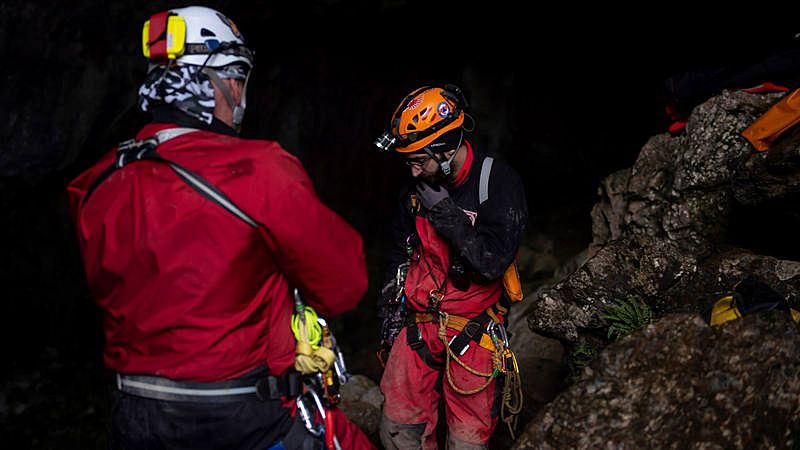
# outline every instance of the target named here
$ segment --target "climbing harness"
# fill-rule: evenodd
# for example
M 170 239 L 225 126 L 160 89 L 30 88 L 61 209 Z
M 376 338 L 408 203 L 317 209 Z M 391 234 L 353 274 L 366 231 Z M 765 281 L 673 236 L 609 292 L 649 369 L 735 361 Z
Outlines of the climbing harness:
M 502 318 L 509 310 L 499 302 L 475 318 L 469 319 L 440 311 L 436 313 L 417 313 L 409 315 L 407 329 L 407 343 L 429 367 L 435 370 L 444 370 L 447 382 L 456 393 L 463 395 L 473 395 L 486 389 L 494 379 L 503 376 L 501 418 L 507 425 L 513 438 L 518 415 L 522 409 L 523 400 L 520 374 L 515 355 L 510 346 L 505 327 L 502 322 Z M 471 367 L 460 359 L 473 343 L 492 352 L 492 371 L 483 372 Z M 445 363 L 440 363 L 430 350 L 421 333 L 418 323 L 439 322 L 437 335 L 445 349 Z M 466 389 L 457 385 L 451 373 L 451 360 L 475 376 L 487 379 L 479 386 L 472 389 Z M 459 332 L 448 340 L 447 335 L 447 328 Z

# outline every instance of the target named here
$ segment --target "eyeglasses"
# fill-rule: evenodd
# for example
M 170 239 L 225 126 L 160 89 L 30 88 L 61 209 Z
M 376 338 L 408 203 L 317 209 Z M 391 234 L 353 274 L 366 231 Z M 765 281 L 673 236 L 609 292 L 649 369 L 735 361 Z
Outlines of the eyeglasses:
M 407 166 L 413 166 L 420 167 L 420 168 L 426 164 L 431 158 L 431 156 L 430 155 L 418 158 L 408 158 L 404 161 Z

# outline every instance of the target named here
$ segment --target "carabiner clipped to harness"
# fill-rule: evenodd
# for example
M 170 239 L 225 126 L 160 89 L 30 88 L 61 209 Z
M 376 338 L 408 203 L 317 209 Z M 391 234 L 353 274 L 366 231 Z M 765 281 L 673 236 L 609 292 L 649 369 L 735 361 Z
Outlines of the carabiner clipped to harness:
M 307 392 L 297 398 L 296 402 L 298 411 L 305 427 L 309 433 L 318 438 L 324 439 L 325 445 L 327 450 L 343 450 L 335 434 L 334 418 L 332 412 L 333 406 L 326 407 L 324 401 L 316 391 L 317 387 L 312 384 L 307 382 Z M 318 424 L 314 424 L 316 415 L 311 410 L 305 402 L 310 400 L 316 409 L 316 411 L 324 423 Z
M 324 427 L 320 424 L 316 425 L 314 423 L 314 417 L 306 404 L 305 395 L 297 396 L 296 403 L 298 413 L 307 431 L 314 436 L 318 438 L 322 437 L 325 431 Z
M 347 382 L 352 376 L 347 370 L 343 355 L 336 339 L 328 326 L 327 321 L 321 317 L 317 317 L 317 322 L 321 328 L 323 345 L 333 350 L 335 354 L 335 359 L 332 366 L 342 384 Z
M 504 349 L 509 347 L 509 340 L 504 326 L 498 323 L 490 322 L 487 326 L 487 330 L 498 348 L 499 349 Z

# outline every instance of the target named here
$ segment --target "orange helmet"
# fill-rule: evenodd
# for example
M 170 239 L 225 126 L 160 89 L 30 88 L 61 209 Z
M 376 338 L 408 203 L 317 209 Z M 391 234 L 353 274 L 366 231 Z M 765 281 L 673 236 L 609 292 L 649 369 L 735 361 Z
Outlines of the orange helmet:
M 418 151 L 430 146 L 438 139 L 452 130 L 457 130 L 464 122 L 464 108 L 466 102 L 463 95 L 458 87 L 446 84 L 445 88 L 427 86 L 417 89 L 404 98 L 393 114 L 390 130 L 378 139 L 374 144 L 383 150 L 394 150 L 401 153 L 410 153 Z

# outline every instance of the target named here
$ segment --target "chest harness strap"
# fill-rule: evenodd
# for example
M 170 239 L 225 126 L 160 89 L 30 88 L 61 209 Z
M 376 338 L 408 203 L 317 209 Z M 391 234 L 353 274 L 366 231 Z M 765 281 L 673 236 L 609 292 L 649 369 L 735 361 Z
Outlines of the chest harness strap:
M 177 137 L 198 130 L 190 128 L 172 128 L 157 132 L 154 136 L 140 141 L 131 139 L 118 144 L 116 160 L 110 165 L 97 177 L 88 190 L 83 200 L 84 204 L 100 185 L 104 181 L 115 172 L 129 164 L 138 161 L 146 160 L 168 165 L 187 185 L 208 199 L 226 210 L 253 228 L 257 228 L 259 224 L 237 206 L 223 193 L 212 184 L 193 171 L 177 163 L 163 157 L 157 153 L 157 147 L 167 141 Z

